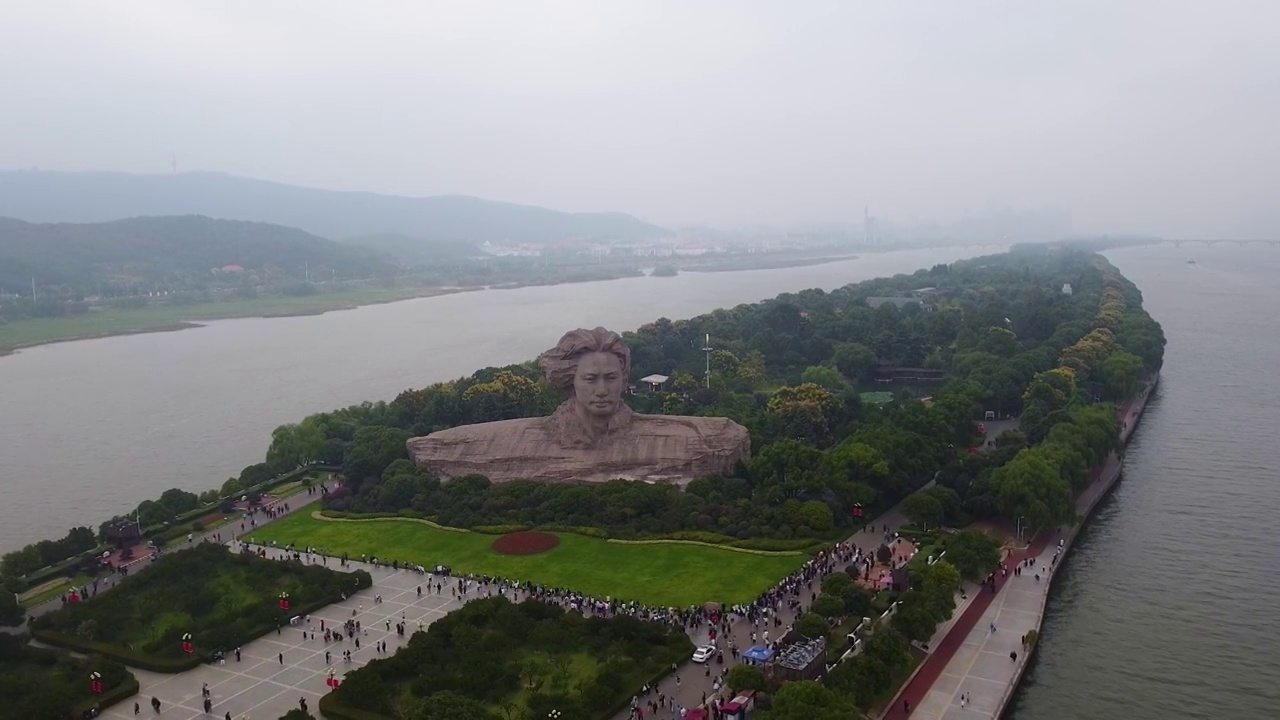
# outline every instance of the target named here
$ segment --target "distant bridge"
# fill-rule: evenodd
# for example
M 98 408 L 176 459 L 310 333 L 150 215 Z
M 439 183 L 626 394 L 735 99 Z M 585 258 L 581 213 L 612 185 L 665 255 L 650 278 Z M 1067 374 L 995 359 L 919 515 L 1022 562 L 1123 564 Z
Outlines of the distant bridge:
M 1252 239 L 1164 239 L 1159 241 L 1155 241 L 1151 244 L 1172 244 L 1178 247 L 1185 245 L 1201 244 L 1207 246 L 1212 246 L 1218 244 L 1229 244 L 1233 243 L 1242 246 L 1253 244 L 1264 245 L 1274 247 L 1280 247 L 1280 240 Z

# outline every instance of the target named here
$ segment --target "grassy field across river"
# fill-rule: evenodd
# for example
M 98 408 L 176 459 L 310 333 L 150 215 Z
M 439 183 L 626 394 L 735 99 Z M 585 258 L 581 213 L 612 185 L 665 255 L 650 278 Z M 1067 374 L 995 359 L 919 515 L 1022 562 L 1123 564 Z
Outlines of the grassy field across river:
M 425 287 L 401 287 L 397 288 L 361 288 L 296 297 L 274 296 L 185 305 L 159 304 L 136 308 L 99 307 L 83 314 L 49 318 L 29 319 L 0 324 L 0 354 L 17 349 L 55 342 L 142 333 L 185 329 L 200 321 L 249 317 L 274 317 L 308 315 L 452 292 L 448 289 Z
M 804 563 L 808 556 L 801 553 L 764 555 L 706 546 L 674 543 L 643 544 L 612 542 L 569 533 L 559 534 L 561 544 L 546 553 L 525 556 L 501 555 L 489 549 L 497 536 L 478 533 L 447 531 L 407 519 L 384 519 L 364 521 L 340 521 L 317 519 L 301 513 L 286 516 L 252 534 L 254 542 L 317 548 L 328 555 L 375 556 L 384 561 L 400 560 L 428 566 L 447 565 L 456 573 L 483 574 L 571 589 L 596 596 L 639 601 L 648 605 L 682 607 L 706 602 L 747 603 Z

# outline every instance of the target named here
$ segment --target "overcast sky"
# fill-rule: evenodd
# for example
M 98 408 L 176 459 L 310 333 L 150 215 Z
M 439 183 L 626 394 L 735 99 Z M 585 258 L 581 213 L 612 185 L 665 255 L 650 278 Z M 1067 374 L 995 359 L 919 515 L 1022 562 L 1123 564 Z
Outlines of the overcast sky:
M 1070 208 L 1077 229 L 1152 232 L 1173 236 L 1280 236 L 1280 37 L 1280 2 L 1085 1 L 787 2 L 431 1 L 247 0 L 243 2 L 5 0 L 0 16 L 0 167 L 165 172 L 175 151 L 180 169 L 215 170 L 319 187 L 411 194 L 459 193 L 572 210 L 621 209 L 661 223 L 704 222 L 722 225 L 860 219 L 865 204 L 882 216 L 950 218 L 994 206 Z

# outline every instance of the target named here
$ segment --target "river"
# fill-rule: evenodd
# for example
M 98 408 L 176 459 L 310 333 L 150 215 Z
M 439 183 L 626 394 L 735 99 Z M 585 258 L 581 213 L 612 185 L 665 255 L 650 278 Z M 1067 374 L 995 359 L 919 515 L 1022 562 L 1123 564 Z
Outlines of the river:
M 552 345 L 568 329 L 601 325 L 622 331 L 662 317 L 677 319 L 814 287 L 831 289 L 855 282 L 914 270 L 992 250 L 941 249 L 868 254 L 858 259 L 804 267 L 737 272 L 685 273 L 669 278 L 644 277 L 565 285 L 459 293 L 303 317 L 216 321 L 198 329 L 71 342 L 31 348 L 0 359 L 0 481 L 5 501 L 0 504 L 0 554 L 38 539 L 60 537 L 73 524 L 98 523 L 174 486 L 198 492 L 216 486 L 248 465 L 263 460 L 273 428 L 318 412 L 371 400 L 389 400 L 404 389 L 467 375 L 480 368 L 527 361 Z
M 1051 592 L 1037 658 L 1008 716 L 1016 720 L 1224 718 L 1280 718 L 1280 628 L 1271 609 L 1280 593 L 1280 544 L 1275 541 L 1280 502 L 1280 465 L 1275 454 L 1280 431 L 1280 388 L 1273 363 L 1280 357 L 1280 248 L 1232 245 L 1134 248 L 1107 252 L 1108 258 L 1143 291 L 1145 307 L 1163 326 L 1168 342 L 1160 385 L 1129 447 L 1122 479 L 1085 528 Z

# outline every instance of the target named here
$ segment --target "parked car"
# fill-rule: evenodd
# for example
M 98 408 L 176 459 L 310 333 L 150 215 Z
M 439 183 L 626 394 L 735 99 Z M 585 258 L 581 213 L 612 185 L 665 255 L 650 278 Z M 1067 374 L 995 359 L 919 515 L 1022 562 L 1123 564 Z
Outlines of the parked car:
M 717 650 L 714 646 L 708 645 L 697 647 L 692 656 L 693 663 L 705 663 L 712 659 L 716 654 Z

